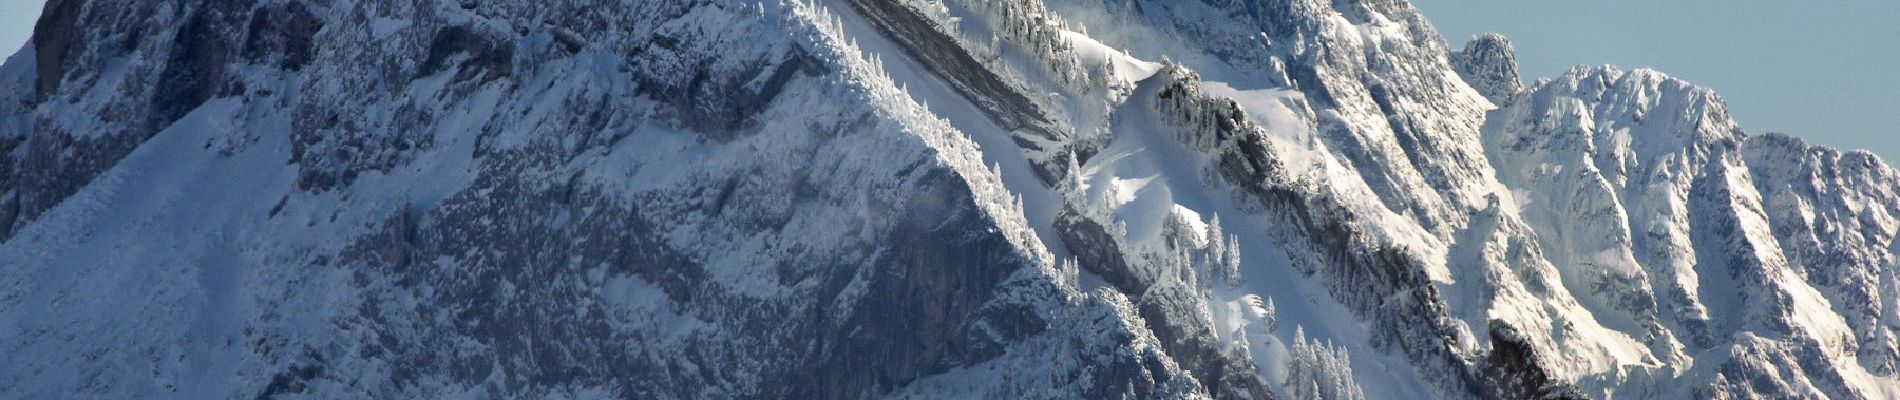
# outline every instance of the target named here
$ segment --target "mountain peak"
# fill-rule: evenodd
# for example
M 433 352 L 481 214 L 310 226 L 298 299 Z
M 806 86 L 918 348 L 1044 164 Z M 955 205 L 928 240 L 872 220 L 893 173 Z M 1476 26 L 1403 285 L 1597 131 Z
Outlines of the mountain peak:
M 1508 39 L 1498 33 L 1487 33 L 1469 38 L 1461 50 L 1451 55 L 1451 63 L 1470 85 L 1495 103 L 1501 104 L 1507 102 L 1523 89 L 1514 49 Z

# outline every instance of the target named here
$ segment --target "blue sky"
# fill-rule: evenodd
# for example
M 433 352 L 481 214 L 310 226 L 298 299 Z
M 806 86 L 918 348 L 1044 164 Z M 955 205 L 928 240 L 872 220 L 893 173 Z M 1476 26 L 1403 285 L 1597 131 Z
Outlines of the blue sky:
M 0 0 L 0 59 L 10 56 L 20 48 L 31 34 L 32 27 L 38 16 L 43 6 L 44 0 Z
M 1623 68 L 1648 67 L 1717 90 L 1746 131 L 1756 134 L 1775 131 L 1806 138 L 1810 143 L 1873 150 L 1890 163 L 1900 162 L 1900 0 L 1576 0 L 1412 0 L 1456 49 L 1473 34 L 1496 31 L 1512 39 L 1526 81 L 1555 76 L 1577 64 L 1612 64 Z
M 1526 80 L 1554 76 L 1576 64 L 1613 64 L 1623 68 L 1648 67 L 1716 89 L 1728 103 L 1733 114 L 1750 133 L 1785 132 L 1825 145 L 1873 150 L 1891 162 L 1900 162 L 1900 1 L 1890 0 L 1580 0 L 1413 0 L 1455 48 L 1471 35 L 1484 32 L 1500 32 L 1513 39 Z M 10 55 L 27 39 L 44 0 L 0 0 L 0 52 Z

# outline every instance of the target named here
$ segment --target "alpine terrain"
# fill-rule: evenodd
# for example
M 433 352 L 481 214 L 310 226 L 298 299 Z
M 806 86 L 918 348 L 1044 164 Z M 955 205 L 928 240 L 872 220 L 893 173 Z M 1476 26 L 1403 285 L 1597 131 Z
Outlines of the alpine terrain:
M 1407 399 L 1411 398 L 1900 399 L 1900 173 L 1868 152 L 1836 150 L 1738 127 L 1714 92 L 1651 70 L 1592 66 L 1524 84 L 1506 38 L 1488 34 L 1452 46 L 1405 0 L 50 0 L 27 46 L 0 65 L 0 398 L 1039 398 Z

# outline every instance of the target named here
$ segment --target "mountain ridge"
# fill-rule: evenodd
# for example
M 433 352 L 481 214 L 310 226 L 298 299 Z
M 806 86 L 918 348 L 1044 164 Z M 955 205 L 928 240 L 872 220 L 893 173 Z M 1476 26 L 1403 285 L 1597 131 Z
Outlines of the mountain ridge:
M 1835 151 L 1780 134 L 1746 135 L 1713 92 L 1650 70 L 1582 67 L 1523 86 L 1507 38 L 1480 35 L 1454 51 L 1406 1 L 687 0 L 620 4 L 306 1 L 150 3 L 52 0 L 32 42 L 0 68 L 0 256 L 0 345 L 21 360 L 0 369 L 0 396 L 207 397 L 1004 397 L 1275 398 L 1888 397 L 1899 395 L 1894 234 L 1900 231 L 1900 175 L 1871 153 Z

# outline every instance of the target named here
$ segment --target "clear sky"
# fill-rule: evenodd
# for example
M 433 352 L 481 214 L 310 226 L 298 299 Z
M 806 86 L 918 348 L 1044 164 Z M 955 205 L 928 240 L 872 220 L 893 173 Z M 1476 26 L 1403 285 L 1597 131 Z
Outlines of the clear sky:
M 1900 0 L 1412 0 L 1455 49 L 1473 34 L 1499 32 L 1512 40 L 1526 82 L 1554 76 L 1577 64 L 1612 64 L 1622 68 L 1649 67 L 1718 91 L 1744 129 L 1751 133 L 1782 132 L 1808 139 L 1810 143 L 1875 151 L 1891 164 L 1900 163 Z
M 0 60 L 10 56 L 22 46 L 31 34 L 32 28 L 46 0 L 0 0 Z
M 1733 114 L 1749 132 L 1783 131 L 1825 145 L 1873 150 L 1891 163 L 1900 163 L 1900 0 L 1413 0 L 1455 48 L 1474 33 L 1499 32 L 1513 39 L 1526 81 L 1554 76 L 1577 64 L 1613 64 L 1623 68 L 1648 67 L 1716 89 L 1728 103 Z M 0 0 L 0 52 L 10 56 L 29 36 L 44 0 Z

